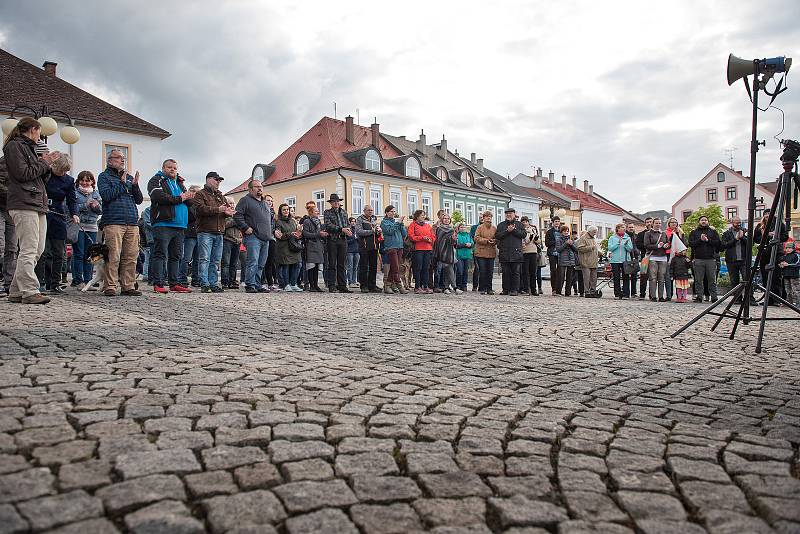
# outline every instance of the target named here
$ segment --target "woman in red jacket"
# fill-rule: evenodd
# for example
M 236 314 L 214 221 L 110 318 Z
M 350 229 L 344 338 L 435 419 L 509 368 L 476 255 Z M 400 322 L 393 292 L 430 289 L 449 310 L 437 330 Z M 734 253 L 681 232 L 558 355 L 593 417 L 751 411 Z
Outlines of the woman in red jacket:
M 413 215 L 414 220 L 410 225 L 408 229 L 408 236 L 414 246 L 412 262 L 415 281 L 415 293 L 420 294 L 428 294 L 433 292 L 428 283 L 428 274 L 435 235 L 432 226 L 425 222 L 425 212 L 422 210 L 416 210 Z

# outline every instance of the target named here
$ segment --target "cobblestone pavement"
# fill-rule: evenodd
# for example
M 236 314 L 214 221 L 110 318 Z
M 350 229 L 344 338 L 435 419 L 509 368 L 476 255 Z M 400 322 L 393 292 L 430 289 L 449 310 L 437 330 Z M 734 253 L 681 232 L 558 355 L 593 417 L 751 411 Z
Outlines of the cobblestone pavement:
M 381 533 L 428 531 L 442 533 L 703 533 L 800 532 L 800 369 L 797 332 L 789 323 L 769 325 L 765 353 L 753 355 L 755 326 L 744 327 L 736 341 L 708 330 L 708 322 L 673 340 L 667 334 L 699 310 L 697 306 L 578 298 L 420 295 L 226 294 L 220 295 L 175 295 L 109 299 L 96 294 L 63 296 L 43 308 L 0 302 L 0 533 L 43 531 L 88 534 L 127 531 L 139 533 Z

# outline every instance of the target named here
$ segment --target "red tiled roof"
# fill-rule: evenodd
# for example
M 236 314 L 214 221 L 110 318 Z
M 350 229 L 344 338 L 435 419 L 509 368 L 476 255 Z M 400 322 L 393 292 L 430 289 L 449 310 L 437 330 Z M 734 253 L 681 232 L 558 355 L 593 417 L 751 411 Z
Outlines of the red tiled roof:
M 45 105 L 50 109 L 62 110 L 73 118 L 78 126 L 82 124 L 89 126 L 117 128 L 166 139 L 170 133 L 95 96 L 57 77 L 47 74 L 44 70 L 13 55 L 0 48 L 0 79 L 2 83 L 0 94 L 0 111 L 10 112 L 16 105 L 26 105 L 38 110 Z M 55 115 L 56 120 L 62 120 L 61 116 Z
M 540 189 L 518 186 L 533 197 L 538 198 L 549 204 L 556 205 L 569 208 L 570 203 L 562 198 L 544 189 L 545 188 Z
M 313 175 L 330 170 L 339 168 L 357 170 L 364 170 L 344 155 L 345 153 L 372 146 L 372 132 L 370 127 L 354 125 L 354 143 L 350 144 L 346 139 L 346 122 L 327 117 L 323 118 L 269 164 L 275 166 L 275 170 L 264 184 L 271 185 L 300 177 Z M 299 153 L 304 151 L 321 154 L 319 162 L 302 175 L 294 176 L 295 161 Z M 381 136 L 379 150 L 384 161 L 390 158 L 398 157 L 403 155 Z M 382 175 L 405 177 L 384 163 Z M 232 194 L 246 190 L 248 179 L 225 194 Z M 424 181 L 432 181 L 425 176 Z
M 579 200 L 582 209 L 586 209 L 620 215 L 624 215 L 624 211 L 617 207 L 594 196 L 590 195 L 582 190 L 574 187 L 568 183 L 565 188 L 561 184 L 553 185 L 549 183 L 543 183 L 541 188 L 557 192 L 574 200 Z

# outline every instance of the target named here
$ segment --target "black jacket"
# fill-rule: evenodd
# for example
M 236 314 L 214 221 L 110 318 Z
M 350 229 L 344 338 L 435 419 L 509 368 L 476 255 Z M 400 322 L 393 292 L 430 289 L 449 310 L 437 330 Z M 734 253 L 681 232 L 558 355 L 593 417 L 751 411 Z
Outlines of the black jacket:
M 561 231 L 554 226 L 550 227 L 545 234 L 545 246 L 547 250 L 548 256 L 558 256 L 558 254 L 555 250 L 556 244 L 556 239 L 555 234 Z
M 725 252 L 726 265 L 737 262 L 743 262 L 752 256 L 748 250 L 747 243 L 747 233 L 742 228 L 743 234 L 742 239 L 736 239 L 736 232 L 730 228 L 721 235 L 721 244 L 722 248 Z
M 341 207 L 337 209 L 330 208 L 325 210 L 323 214 L 323 222 L 325 231 L 329 234 L 328 239 L 330 241 L 338 241 L 346 238 L 346 235 L 342 231 L 342 229 L 348 227 L 348 219 L 347 212 Z
M 151 225 L 160 222 L 164 222 L 173 220 L 175 216 L 175 210 L 174 206 L 185 202 L 180 196 L 172 195 L 171 190 L 167 182 L 167 178 L 161 174 L 155 174 L 148 182 L 147 189 L 151 202 Z M 182 193 L 186 191 L 183 178 L 177 175 L 176 182 Z
M 671 278 L 675 280 L 688 280 L 691 266 L 691 261 L 685 256 L 675 255 L 671 261 L 669 267 Z
M 521 222 L 517 221 L 503 221 L 498 224 L 495 235 L 499 252 L 498 256 L 500 262 L 521 263 L 523 260 L 522 241 L 526 236 L 526 232 Z
M 779 222 L 778 225 L 780 230 L 778 235 L 780 243 L 782 244 L 788 241 L 789 235 L 786 226 L 783 222 Z M 758 224 L 754 230 L 753 237 L 753 243 L 760 244 L 764 235 L 762 225 Z M 770 250 L 768 244 L 764 252 L 761 256 L 760 265 L 765 266 L 769 263 L 771 256 Z M 780 256 L 784 248 L 781 244 L 777 255 Z M 774 221 L 772 228 L 774 229 L 777 221 Z M 769 239 L 768 234 L 766 239 Z
M 631 252 L 634 258 L 640 259 L 642 257 L 643 241 L 643 234 L 642 237 L 642 248 L 639 248 L 639 236 L 634 232 L 626 232 L 634 246 L 634 248 Z
M 722 247 L 721 241 L 717 231 L 709 227 L 698 227 L 689 234 L 688 244 L 692 249 L 692 259 L 716 259 Z M 708 241 L 701 241 L 701 235 L 707 235 Z

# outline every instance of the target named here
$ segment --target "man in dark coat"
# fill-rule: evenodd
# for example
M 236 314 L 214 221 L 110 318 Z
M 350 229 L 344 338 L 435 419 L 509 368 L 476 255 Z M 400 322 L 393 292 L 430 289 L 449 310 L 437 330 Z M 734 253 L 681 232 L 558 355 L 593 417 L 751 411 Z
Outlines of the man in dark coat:
M 349 226 L 347 212 L 340 206 L 341 200 L 336 193 L 332 193 L 328 201 L 332 207 L 324 211 L 324 228 L 328 235 L 326 247 L 327 251 L 327 262 L 326 269 L 329 274 L 329 281 L 336 284 L 329 287 L 329 292 L 333 293 L 337 291 L 344 293 L 351 293 L 347 286 L 346 273 L 347 237 L 352 236 L 352 231 Z
M 689 235 L 689 245 L 692 249 L 692 256 L 695 280 L 695 295 L 694 300 L 697 302 L 702 301 L 705 281 L 708 280 L 710 297 L 712 302 L 717 301 L 717 289 L 716 280 L 717 276 L 716 265 L 716 260 L 722 247 L 720 237 L 716 230 L 709 226 L 709 219 L 705 216 L 700 216 L 698 226 Z
M 499 251 L 499 260 L 502 266 L 502 283 L 504 295 L 517 296 L 519 292 L 521 265 L 523 261 L 522 241 L 526 234 L 523 224 L 516 220 L 515 208 L 506 208 L 505 213 L 506 220 L 498 224 L 495 237 Z
M 556 234 L 560 234 L 561 219 L 558 215 L 552 217 L 551 222 L 551 226 L 545 234 L 545 243 L 550 271 L 550 281 L 552 293 L 555 295 L 559 290 L 560 285 L 558 263 L 558 253 L 555 249 L 556 245 Z
M 653 226 L 653 217 L 648 217 L 644 220 L 646 228 L 636 234 L 634 241 L 634 246 L 641 256 L 640 260 L 644 258 L 646 251 L 644 243 L 644 238 L 647 232 L 651 230 Z M 644 300 L 647 290 L 649 277 L 647 272 L 639 274 L 639 281 L 640 285 L 639 294 L 639 300 Z

